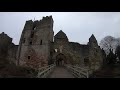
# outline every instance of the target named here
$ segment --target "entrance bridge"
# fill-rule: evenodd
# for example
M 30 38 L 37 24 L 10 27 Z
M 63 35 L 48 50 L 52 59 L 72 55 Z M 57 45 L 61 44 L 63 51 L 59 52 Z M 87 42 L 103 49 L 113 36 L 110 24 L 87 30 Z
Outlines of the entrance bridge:
M 67 64 L 63 66 L 58 66 L 55 64 L 51 64 L 51 65 L 40 68 L 38 72 L 37 78 L 89 78 L 90 70 L 82 68 L 78 66 L 68 65 Z

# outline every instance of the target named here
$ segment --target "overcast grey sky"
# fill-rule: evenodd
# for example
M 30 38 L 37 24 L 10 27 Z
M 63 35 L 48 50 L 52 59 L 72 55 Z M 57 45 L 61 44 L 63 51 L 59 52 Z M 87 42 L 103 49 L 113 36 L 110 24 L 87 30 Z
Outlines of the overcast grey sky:
M 26 20 L 34 20 L 34 17 L 37 21 L 38 20 L 42 19 L 43 16 L 47 16 L 52 15 L 54 22 L 54 34 L 56 34 L 59 30 L 63 30 L 65 32 L 69 39 L 69 41 L 78 42 L 81 44 L 87 44 L 88 41 L 90 36 L 93 34 L 94 34 L 98 42 L 99 43 L 101 39 L 108 35 L 110 35 L 114 37 L 120 37 L 120 12 L 0 12 L 0 33 L 3 32 L 4 32 L 10 36 L 12 39 L 13 37 L 13 43 L 18 44 L 20 39 L 21 33 L 25 24 Z

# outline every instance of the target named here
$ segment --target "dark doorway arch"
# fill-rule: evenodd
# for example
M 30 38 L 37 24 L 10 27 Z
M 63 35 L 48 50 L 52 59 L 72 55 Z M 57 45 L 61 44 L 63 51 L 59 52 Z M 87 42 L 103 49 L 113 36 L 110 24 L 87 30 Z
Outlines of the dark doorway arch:
M 56 65 L 57 66 L 64 66 L 64 65 L 66 62 L 66 58 L 64 54 L 61 53 L 57 55 L 56 58 L 56 63 L 55 61 Z

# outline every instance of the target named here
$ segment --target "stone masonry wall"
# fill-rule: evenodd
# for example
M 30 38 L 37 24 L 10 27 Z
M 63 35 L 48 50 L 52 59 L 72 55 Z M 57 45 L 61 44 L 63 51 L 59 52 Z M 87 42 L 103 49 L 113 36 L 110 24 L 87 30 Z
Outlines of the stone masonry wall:
M 30 67 L 36 69 L 37 69 L 44 66 L 48 65 L 48 62 L 50 58 L 50 43 L 53 42 L 53 33 L 54 35 L 53 28 L 53 22 L 51 17 L 46 17 L 39 21 L 33 21 L 35 22 L 29 21 L 28 21 L 24 28 L 23 33 L 22 33 L 20 43 L 22 44 L 19 47 L 18 53 L 19 57 L 18 56 L 19 64 L 20 65 L 27 67 Z

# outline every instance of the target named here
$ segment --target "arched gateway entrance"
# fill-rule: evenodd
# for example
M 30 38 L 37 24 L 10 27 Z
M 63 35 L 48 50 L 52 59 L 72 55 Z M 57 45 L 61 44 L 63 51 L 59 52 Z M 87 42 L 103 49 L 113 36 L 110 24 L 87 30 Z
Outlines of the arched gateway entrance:
M 65 66 L 63 65 L 67 62 L 65 62 L 66 56 L 65 58 L 64 54 L 61 53 L 57 55 L 56 58 L 56 63 L 55 61 L 56 65 L 57 66 Z

